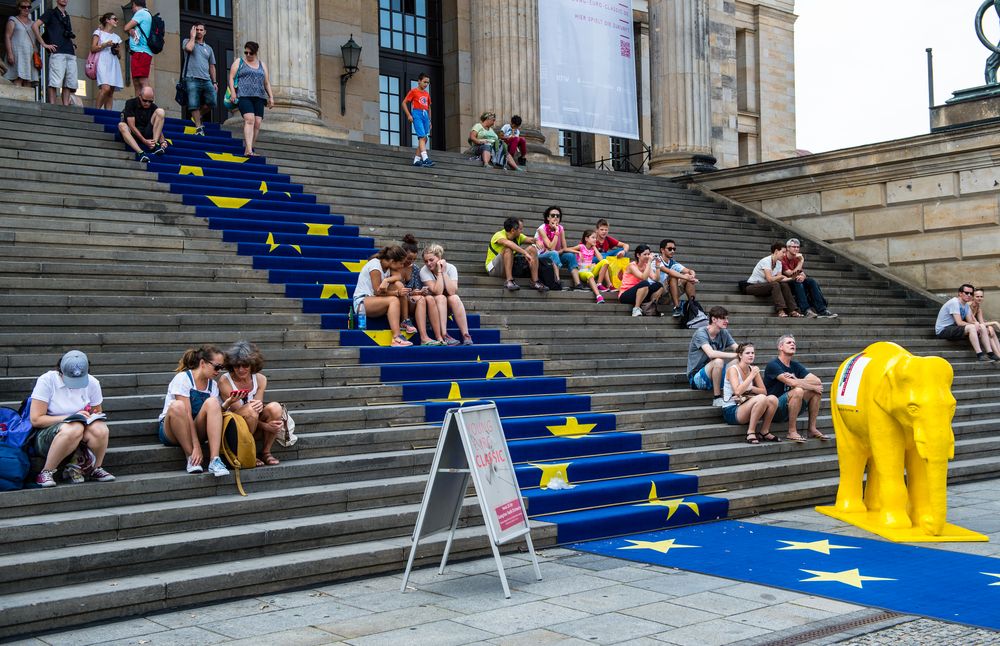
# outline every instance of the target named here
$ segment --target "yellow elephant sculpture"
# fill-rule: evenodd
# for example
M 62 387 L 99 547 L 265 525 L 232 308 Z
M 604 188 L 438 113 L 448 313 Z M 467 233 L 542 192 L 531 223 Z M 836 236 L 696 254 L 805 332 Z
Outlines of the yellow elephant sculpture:
M 892 342 L 877 342 L 844 361 L 837 371 L 831 391 L 831 410 L 837 445 L 840 479 L 835 506 L 817 507 L 818 511 L 896 541 L 951 541 L 986 540 L 986 536 L 946 523 L 948 462 L 954 455 L 953 418 L 957 402 L 951 392 L 953 368 L 941 357 L 918 357 Z

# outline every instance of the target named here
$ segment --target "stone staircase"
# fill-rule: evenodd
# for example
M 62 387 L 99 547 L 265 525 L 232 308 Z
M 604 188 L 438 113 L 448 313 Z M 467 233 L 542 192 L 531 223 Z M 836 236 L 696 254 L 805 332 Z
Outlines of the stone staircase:
M 893 339 L 913 352 L 943 355 L 955 365 L 956 445 L 953 481 L 996 476 L 1000 466 L 998 372 L 929 334 L 938 305 L 828 253 L 806 247 L 809 269 L 841 317 L 834 320 L 777 320 L 765 302 L 737 294 L 734 286 L 781 234 L 666 180 L 537 165 L 519 175 L 481 169 L 456 154 L 438 154 L 435 169 L 412 169 L 407 152 L 375 146 L 311 142 L 265 134 L 259 146 L 266 159 L 245 160 L 224 130 L 199 140 L 171 121 L 171 153 L 143 168 L 109 132 L 114 116 L 0 100 L 0 153 L 7 171 L 0 180 L 1 301 L 9 315 L 0 320 L 0 402 L 14 407 L 68 347 L 85 350 L 102 384 L 113 429 L 107 465 L 118 481 L 0 494 L 0 637 L 401 569 L 444 410 L 461 399 L 497 401 L 539 546 L 831 501 L 837 483 L 834 443 L 745 445 L 739 428 L 726 426 L 704 395 L 689 390 L 683 373 L 689 336 L 669 319 L 631 319 L 624 305 L 595 305 L 586 293 L 508 293 L 482 271 L 486 240 L 510 214 L 535 227 L 545 206 L 559 204 L 571 238 L 602 216 L 612 221 L 612 235 L 633 244 L 671 237 L 679 242 L 679 259 L 699 270 L 701 303 L 728 307 L 734 337 L 756 341 L 762 359 L 785 330 L 796 333 L 801 360 L 828 383 L 842 359 L 876 340 Z M 154 424 L 175 362 L 185 348 L 209 342 L 224 347 L 240 337 L 255 341 L 266 354 L 269 397 L 288 404 L 298 424 L 299 443 L 276 453 L 282 465 L 243 472 L 248 498 L 237 495 L 231 478 L 186 475 L 179 451 L 157 444 Z M 386 348 L 384 326 L 372 319 L 368 332 L 347 329 L 346 304 L 360 260 L 406 233 L 443 244 L 457 267 L 476 345 L 466 348 Z M 457 559 L 489 553 L 475 502 L 466 505 L 453 552 Z M 554 472 L 567 477 L 577 488 L 553 492 L 539 487 Z M 441 542 L 430 543 L 418 562 L 435 562 Z M 820 427 L 831 431 L 826 403 Z

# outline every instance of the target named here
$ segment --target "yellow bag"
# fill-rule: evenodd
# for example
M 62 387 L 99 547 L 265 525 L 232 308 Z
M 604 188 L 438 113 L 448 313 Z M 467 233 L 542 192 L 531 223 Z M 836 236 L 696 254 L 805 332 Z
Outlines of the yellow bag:
M 222 440 L 220 450 L 221 456 L 226 463 L 235 470 L 235 476 L 237 487 L 241 495 L 247 496 L 242 486 L 240 476 L 240 470 L 254 468 L 256 464 L 256 447 L 254 439 L 244 418 L 231 412 L 224 412 L 223 417 L 223 423 Z
M 624 271 L 626 270 L 631 260 L 626 256 L 621 257 L 614 256 L 607 257 L 601 262 L 606 262 L 608 266 L 609 276 L 615 289 L 620 288 Z

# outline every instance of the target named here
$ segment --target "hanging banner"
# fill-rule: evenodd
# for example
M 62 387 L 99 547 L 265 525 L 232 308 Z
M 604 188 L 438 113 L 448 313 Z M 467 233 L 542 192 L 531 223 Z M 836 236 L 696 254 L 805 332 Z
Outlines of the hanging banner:
M 541 126 L 637 139 L 639 130 L 633 36 L 632 0 L 540 0 L 538 4 L 539 20 L 539 53 Z

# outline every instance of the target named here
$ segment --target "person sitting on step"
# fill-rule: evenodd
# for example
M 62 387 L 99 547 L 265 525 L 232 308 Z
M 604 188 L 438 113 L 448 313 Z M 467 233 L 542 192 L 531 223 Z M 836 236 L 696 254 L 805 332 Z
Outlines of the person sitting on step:
M 385 315 L 391 331 L 391 347 L 407 347 L 413 344 L 400 334 L 401 312 L 399 297 L 388 290 L 394 282 L 399 282 L 399 276 L 408 254 L 400 245 L 385 246 L 366 263 L 360 272 L 352 298 L 353 310 L 358 313 L 363 309 L 367 318 Z M 391 278 L 394 271 L 397 277 Z
M 983 288 L 976 288 L 974 291 L 974 300 L 969 304 L 974 318 L 981 326 L 985 326 L 990 339 L 990 346 L 993 351 L 988 351 L 988 356 L 995 361 L 1000 361 L 1000 341 L 996 330 L 1000 330 L 1000 322 L 994 320 L 986 321 L 982 306 L 985 294 Z
M 662 285 L 655 280 L 656 270 L 652 260 L 652 255 L 648 245 L 641 244 L 636 247 L 634 254 L 636 258 L 629 264 L 624 272 L 619 290 L 619 302 L 632 305 L 631 316 L 636 317 L 643 316 L 642 307 L 644 303 L 657 303 Z
M 587 229 L 582 235 L 580 244 L 572 250 L 579 256 L 579 267 L 574 270 L 574 279 L 579 281 L 577 286 L 584 285 L 590 288 L 594 294 L 596 304 L 605 303 L 603 296 L 600 292 L 596 281 L 596 265 L 603 261 L 603 257 L 596 247 L 597 235 L 593 229 Z
M 580 279 L 576 271 L 578 262 L 576 253 L 572 252 L 566 243 L 565 230 L 561 223 L 562 209 L 556 206 L 550 206 L 544 211 L 543 222 L 536 231 L 535 239 L 539 259 L 548 258 L 553 264 L 556 282 L 560 280 L 559 269 L 564 265 L 570 270 L 574 287 L 580 288 Z
M 139 155 L 139 161 L 147 164 L 150 160 L 149 155 L 162 155 L 168 147 L 168 143 L 163 135 L 163 128 L 165 121 L 165 111 L 154 103 L 154 92 L 151 86 L 142 88 L 138 97 L 127 100 L 121 114 L 121 120 L 118 126 L 119 133 L 126 144 Z
M 495 113 L 488 111 L 481 114 L 479 123 L 475 124 L 469 134 L 468 141 L 473 146 L 481 161 L 483 166 L 491 166 L 497 168 L 508 168 L 512 170 L 518 170 L 518 165 L 507 151 L 505 146 L 493 128 L 496 121 Z
M 271 454 L 272 445 L 283 425 L 281 404 L 273 401 L 264 404 L 264 396 L 269 381 L 261 371 L 264 364 L 263 356 L 255 344 L 245 341 L 238 341 L 225 352 L 225 365 L 227 372 L 222 375 L 218 382 L 219 399 L 224 402 L 236 394 L 236 401 L 231 407 L 232 412 L 244 418 L 259 450 L 255 466 L 274 466 L 281 462 Z
M 621 242 L 608 234 L 610 226 L 607 220 L 602 218 L 595 225 L 595 231 L 597 235 L 597 249 L 602 255 L 604 259 L 596 265 L 598 287 L 602 291 L 607 291 L 614 288 L 613 279 L 609 271 L 608 260 L 612 257 L 624 258 L 629 250 L 629 245 Z
M 411 335 L 417 333 L 421 329 L 421 339 L 427 339 L 426 334 L 427 304 L 424 299 L 424 289 L 414 264 L 419 251 L 417 239 L 410 233 L 403 235 L 403 240 L 400 246 L 408 253 L 399 272 L 391 272 L 389 279 L 389 293 L 399 297 L 401 317 L 400 328 L 406 333 Z M 411 309 L 418 325 L 414 326 L 411 316 Z
M 823 393 L 823 384 L 819 378 L 793 359 L 797 349 L 795 338 L 790 334 L 786 334 L 779 338 L 777 346 L 777 357 L 765 366 L 764 384 L 768 394 L 778 398 L 778 406 L 772 422 L 788 422 L 787 440 L 799 443 L 807 441 L 797 432 L 797 418 L 804 405 L 808 410 L 808 432 L 810 437 L 825 441 L 829 438 L 817 429 L 817 420 Z
M 790 285 L 793 279 L 783 274 L 783 267 L 779 258 L 784 254 L 785 244 L 781 242 L 776 242 L 771 245 L 771 254 L 758 261 L 747 281 L 746 293 L 755 296 L 771 296 L 774 307 L 778 317 L 803 317 L 797 307 L 793 297 Z
M 669 292 L 673 305 L 673 317 L 678 318 L 682 315 L 680 304 L 680 294 L 681 284 L 688 299 L 693 299 L 697 296 L 695 285 L 700 282 L 694 270 L 687 267 L 676 261 L 674 257 L 677 246 L 674 240 L 665 239 L 660 242 L 660 254 L 654 258 L 659 274 L 659 280 Z
M 728 330 L 729 325 L 728 311 L 720 306 L 715 306 L 708 311 L 709 325 L 695 330 L 689 345 L 686 373 L 691 390 L 713 391 L 713 406 L 722 407 L 726 404 L 723 399 L 723 387 L 724 367 L 726 362 L 738 358 L 735 352 L 738 346 Z
M 785 253 L 779 258 L 782 268 L 782 274 L 792 279 L 789 283 L 800 312 L 811 318 L 836 318 L 838 315 L 830 311 L 826 300 L 816 280 L 807 276 L 803 270 L 804 256 L 800 251 L 801 243 L 797 238 L 791 238 L 785 244 Z
M 496 232 L 491 238 L 487 251 L 485 266 L 488 276 L 505 278 L 504 287 L 510 291 L 517 291 L 521 287 L 512 279 L 516 276 L 530 275 L 534 289 L 544 293 L 550 289 L 539 281 L 539 261 L 534 238 L 523 235 L 523 221 L 516 217 L 509 217 L 504 222 L 502 230 Z
M 778 398 L 766 393 L 759 367 L 754 365 L 755 349 L 753 343 L 741 343 L 736 350 L 737 358 L 728 364 L 723 389 L 723 417 L 727 424 L 734 425 L 748 424 L 746 442 L 750 444 L 758 444 L 761 439 L 772 442 L 779 442 L 779 438 L 770 432 L 770 426 L 778 405 Z M 760 432 L 756 430 L 760 423 Z
M 99 381 L 89 373 L 89 360 L 82 351 L 72 350 L 62 356 L 55 370 L 48 371 L 38 378 L 32 391 L 29 411 L 30 423 L 37 431 L 32 440 L 35 453 L 44 458 L 45 462 L 35 481 L 39 487 L 55 487 L 55 472 L 64 461 L 75 453 L 93 453 L 93 462 L 87 454 L 80 459 L 72 458 L 63 471 L 64 478 L 75 485 L 88 479 L 104 482 L 114 481 L 115 477 L 101 467 L 108 446 L 109 430 L 103 417 L 88 423 L 87 419 L 102 413 L 103 396 Z M 66 422 L 67 418 L 77 415 L 83 418 Z
M 970 304 L 974 297 L 975 288 L 967 283 L 960 286 L 957 297 L 950 298 L 939 311 L 935 325 L 935 334 L 937 338 L 954 341 L 960 341 L 967 338 L 980 361 L 997 360 L 997 355 L 990 356 L 991 344 L 987 326 L 981 324 L 974 318 Z
M 419 277 L 425 289 L 428 313 L 433 323 L 437 318 L 435 332 L 444 331 L 443 342 L 448 345 L 473 345 L 473 340 L 469 330 L 465 307 L 458 293 L 458 272 L 454 265 L 445 260 L 443 246 L 436 244 L 431 244 L 424 249 L 422 256 L 425 265 L 419 269 Z M 453 338 L 447 332 L 448 313 L 449 309 L 462 337 L 462 341 Z
M 201 444 L 207 440 L 209 448 L 209 460 L 208 471 L 216 477 L 228 475 L 229 471 L 219 457 L 222 437 L 223 413 L 239 405 L 239 399 L 232 394 L 225 400 L 219 400 L 219 390 L 215 378 L 224 367 L 225 357 L 219 349 L 209 344 L 198 348 L 186 349 L 175 370 L 176 374 L 168 386 L 163 408 L 158 420 L 158 437 L 163 445 L 173 447 L 179 446 L 186 456 L 186 471 L 190 474 L 202 473 L 203 454 Z
M 509 155 L 516 156 L 516 163 L 520 166 L 526 166 L 527 143 L 525 138 L 521 136 L 520 128 L 522 124 L 522 118 L 518 115 L 513 115 L 508 123 L 501 127 L 500 137 L 507 146 Z

